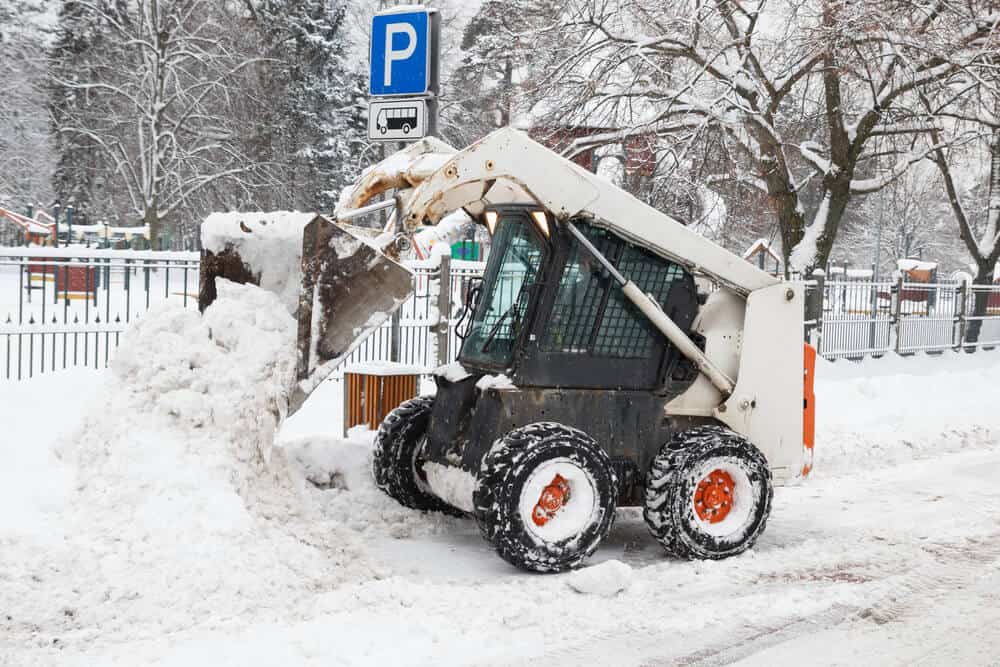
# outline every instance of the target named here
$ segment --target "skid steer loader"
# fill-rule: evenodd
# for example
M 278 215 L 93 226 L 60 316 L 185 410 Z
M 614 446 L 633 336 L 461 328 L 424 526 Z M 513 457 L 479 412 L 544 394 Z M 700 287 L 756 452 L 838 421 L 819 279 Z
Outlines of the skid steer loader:
M 402 504 L 415 509 L 473 516 L 486 540 L 511 564 L 536 572 L 558 572 L 580 565 L 610 532 L 617 506 L 640 506 L 652 536 L 670 553 L 683 558 L 721 559 L 752 547 L 768 519 L 774 486 L 809 474 L 813 442 L 812 349 L 803 343 L 803 286 L 780 281 L 512 129 L 502 129 L 461 151 L 427 143 L 409 148 L 409 168 L 400 172 L 398 154 L 377 167 L 342 199 L 341 219 L 369 209 L 372 197 L 389 188 L 405 188 L 395 202 L 394 224 L 410 233 L 460 209 L 488 228 L 493 243 L 482 283 L 469 291 L 459 329 L 463 340 L 456 362 L 435 371 L 436 394 L 406 401 L 387 416 L 377 435 L 372 465 L 376 485 Z M 402 268 L 373 251 L 356 261 L 338 240 L 335 223 L 321 219 L 307 225 L 300 304 L 300 394 L 305 394 L 365 324 L 363 304 L 344 290 L 370 266 L 382 275 L 382 300 L 394 301 L 405 291 L 404 279 L 384 280 Z M 354 319 L 332 320 L 353 308 Z

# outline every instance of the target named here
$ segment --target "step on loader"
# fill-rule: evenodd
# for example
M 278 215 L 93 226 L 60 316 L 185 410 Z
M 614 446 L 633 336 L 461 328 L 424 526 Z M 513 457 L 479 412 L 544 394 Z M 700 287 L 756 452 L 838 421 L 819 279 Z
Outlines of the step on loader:
M 420 510 L 471 516 L 503 560 L 536 572 L 558 572 L 580 565 L 610 532 L 618 506 L 639 506 L 652 536 L 677 558 L 722 559 L 751 548 L 766 526 L 775 485 L 802 479 L 811 469 L 813 440 L 812 349 L 803 344 L 803 285 L 777 279 L 514 130 L 503 129 L 458 152 L 435 142 L 418 144 L 376 166 L 343 200 L 338 220 L 364 210 L 375 195 L 396 187 L 392 224 L 399 233 L 413 233 L 460 209 L 487 228 L 493 240 L 482 283 L 467 292 L 457 361 L 435 371 L 436 394 L 408 400 L 387 416 L 377 435 L 372 465 L 376 485 L 403 505 Z M 365 268 L 396 276 L 398 265 L 375 251 L 359 262 L 340 244 L 307 229 L 300 303 L 299 394 L 305 395 L 371 319 L 347 287 L 364 292 Z M 403 279 L 396 278 L 382 303 L 401 300 Z M 321 218 L 317 225 L 336 237 L 338 225 Z M 316 335 L 337 344 L 316 345 Z M 350 310 L 352 319 L 335 317 Z

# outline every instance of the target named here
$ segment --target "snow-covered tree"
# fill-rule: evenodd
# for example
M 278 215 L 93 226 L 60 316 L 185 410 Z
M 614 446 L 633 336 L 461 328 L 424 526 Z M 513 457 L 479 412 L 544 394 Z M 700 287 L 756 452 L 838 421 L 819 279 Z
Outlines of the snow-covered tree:
M 448 105 L 445 115 L 446 137 L 459 145 L 466 145 L 495 129 L 513 124 L 526 109 L 524 87 L 530 84 L 535 69 L 547 51 L 537 39 L 545 27 L 557 23 L 560 15 L 557 3 L 547 0 L 484 0 L 461 31 L 457 60 L 447 81 Z
M 39 202 L 49 203 L 52 196 L 50 181 L 53 157 L 44 95 L 45 51 L 47 46 L 49 22 L 48 6 L 44 0 L 0 0 L 0 107 L 0 204 L 21 207 Z
M 778 223 L 787 266 L 804 271 L 826 262 L 851 199 L 886 186 L 933 150 L 926 133 L 933 125 L 918 102 L 918 92 L 947 85 L 949 79 L 991 56 L 1000 13 L 989 3 L 901 3 L 891 0 L 858 4 L 833 0 L 685 1 L 666 3 L 649 0 L 606 0 L 570 2 L 557 39 L 545 44 L 552 49 L 547 75 L 536 86 L 551 117 L 563 122 L 612 127 L 616 130 L 579 141 L 575 150 L 588 150 L 599 143 L 614 143 L 636 133 L 654 132 L 661 140 L 658 158 L 659 175 L 674 179 L 699 167 L 710 132 L 724 135 L 733 179 L 762 191 Z M 874 170 L 875 138 L 883 157 Z M 700 178 L 723 176 L 709 172 Z
M 216 3 L 197 0 L 65 0 L 64 16 L 73 20 L 61 28 L 60 45 L 76 45 L 72 31 L 82 22 L 96 31 L 79 45 L 82 66 L 53 67 L 52 76 L 57 131 L 76 147 L 94 146 L 106 164 L 105 173 L 126 197 L 131 214 L 149 226 L 149 239 L 156 246 L 162 224 L 183 209 L 191 215 L 207 208 L 210 197 L 233 200 L 252 191 L 262 183 L 261 166 L 242 154 L 228 109 L 239 92 L 231 86 L 237 74 L 261 59 L 235 52 L 225 38 L 231 28 L 220 23 Z
M 1000 78 L 993 66 L 1000 62 L 996 58 L 988 68 L 965 80 L 977 93 L 972 102 L 954 108 L 947 99 L 944 105 L 933 109 L 946 113 L 956 120 L 951 133 L 965 138 L 965 144 L 952 149 L 950 154 L 942 148 L 935 148 L 933 159 L 941 174 L 947 198 L 961 237 L 976 267 L 975 285 L 992 285 L 996 265 L 1000 257 L 1000 92 L 995 85 Z M 988 307 L 989 291 L 976 290 L 973 313 L 978 316 L 985 315 Z M 967 340 L 977 342 L 983 320 L 975 319 L 969 322 Z M 936 144 L 943 145 L 942 131 L 933 132 Z
M 272 158 L 280 167 L 284 195 L 300 208 L 325 209 L 332 207 L 340 188 L 358 172 L 358 158 L 367 144 L 366 105 L 362 62 L 349 58 L 349 41 L 345 37 L 346 2 L 325 0 L 267 0 L 253 6 L 254 15 L 269 61 L 259 72 L 268 102 L 267 114 L 271 120 L 270 126 L 263 129 L 275 151 Z

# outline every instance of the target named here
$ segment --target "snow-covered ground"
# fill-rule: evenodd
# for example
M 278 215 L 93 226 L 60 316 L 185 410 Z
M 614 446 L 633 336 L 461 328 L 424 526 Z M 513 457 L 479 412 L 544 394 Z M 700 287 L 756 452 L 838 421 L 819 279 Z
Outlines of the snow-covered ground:
M 622 510 L 610 537 L 586 569 L 565 575 L 531 575 L 513 569 L 488 550 L 472 521 L 419 514 L 400 507 L 374 489 L 366 469 L 371 433 L 353 431 L 347 440 L 337 439 L 335 391 L 321 389 L 270 443 L 290 358 L 283 347 L 293 325 L 274 297 L 251 288 L 229 287 L 204 317 L 176 307 L 141 319 L 108 371 L 71 371 L 0 387 L 0 663 L 13 665 L 534 664 L 715 664 L 742 660 L 750 664 L 991 664 L 1000 654 L 1000 414 L 995 405 L 1000 353 L 878 360 L 858 365 L 821 363 L 818 373 L 818 432 L 815 476 L 804 486 L 778 489 L 769 526 L 752 552 L 719 563 L 669 560 L 647 534 L 638 510 Z

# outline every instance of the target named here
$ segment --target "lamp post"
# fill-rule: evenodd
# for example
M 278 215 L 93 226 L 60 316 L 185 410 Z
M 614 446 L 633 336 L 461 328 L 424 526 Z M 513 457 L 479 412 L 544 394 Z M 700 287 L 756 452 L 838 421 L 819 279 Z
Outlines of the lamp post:
M 72 241 L 72 230 L 74 209 L 72 205 L 67 205 L 65 212 L 66 220 L 68 229 L 67 232 L 67 237 L 66 246 L 68 247 Z

